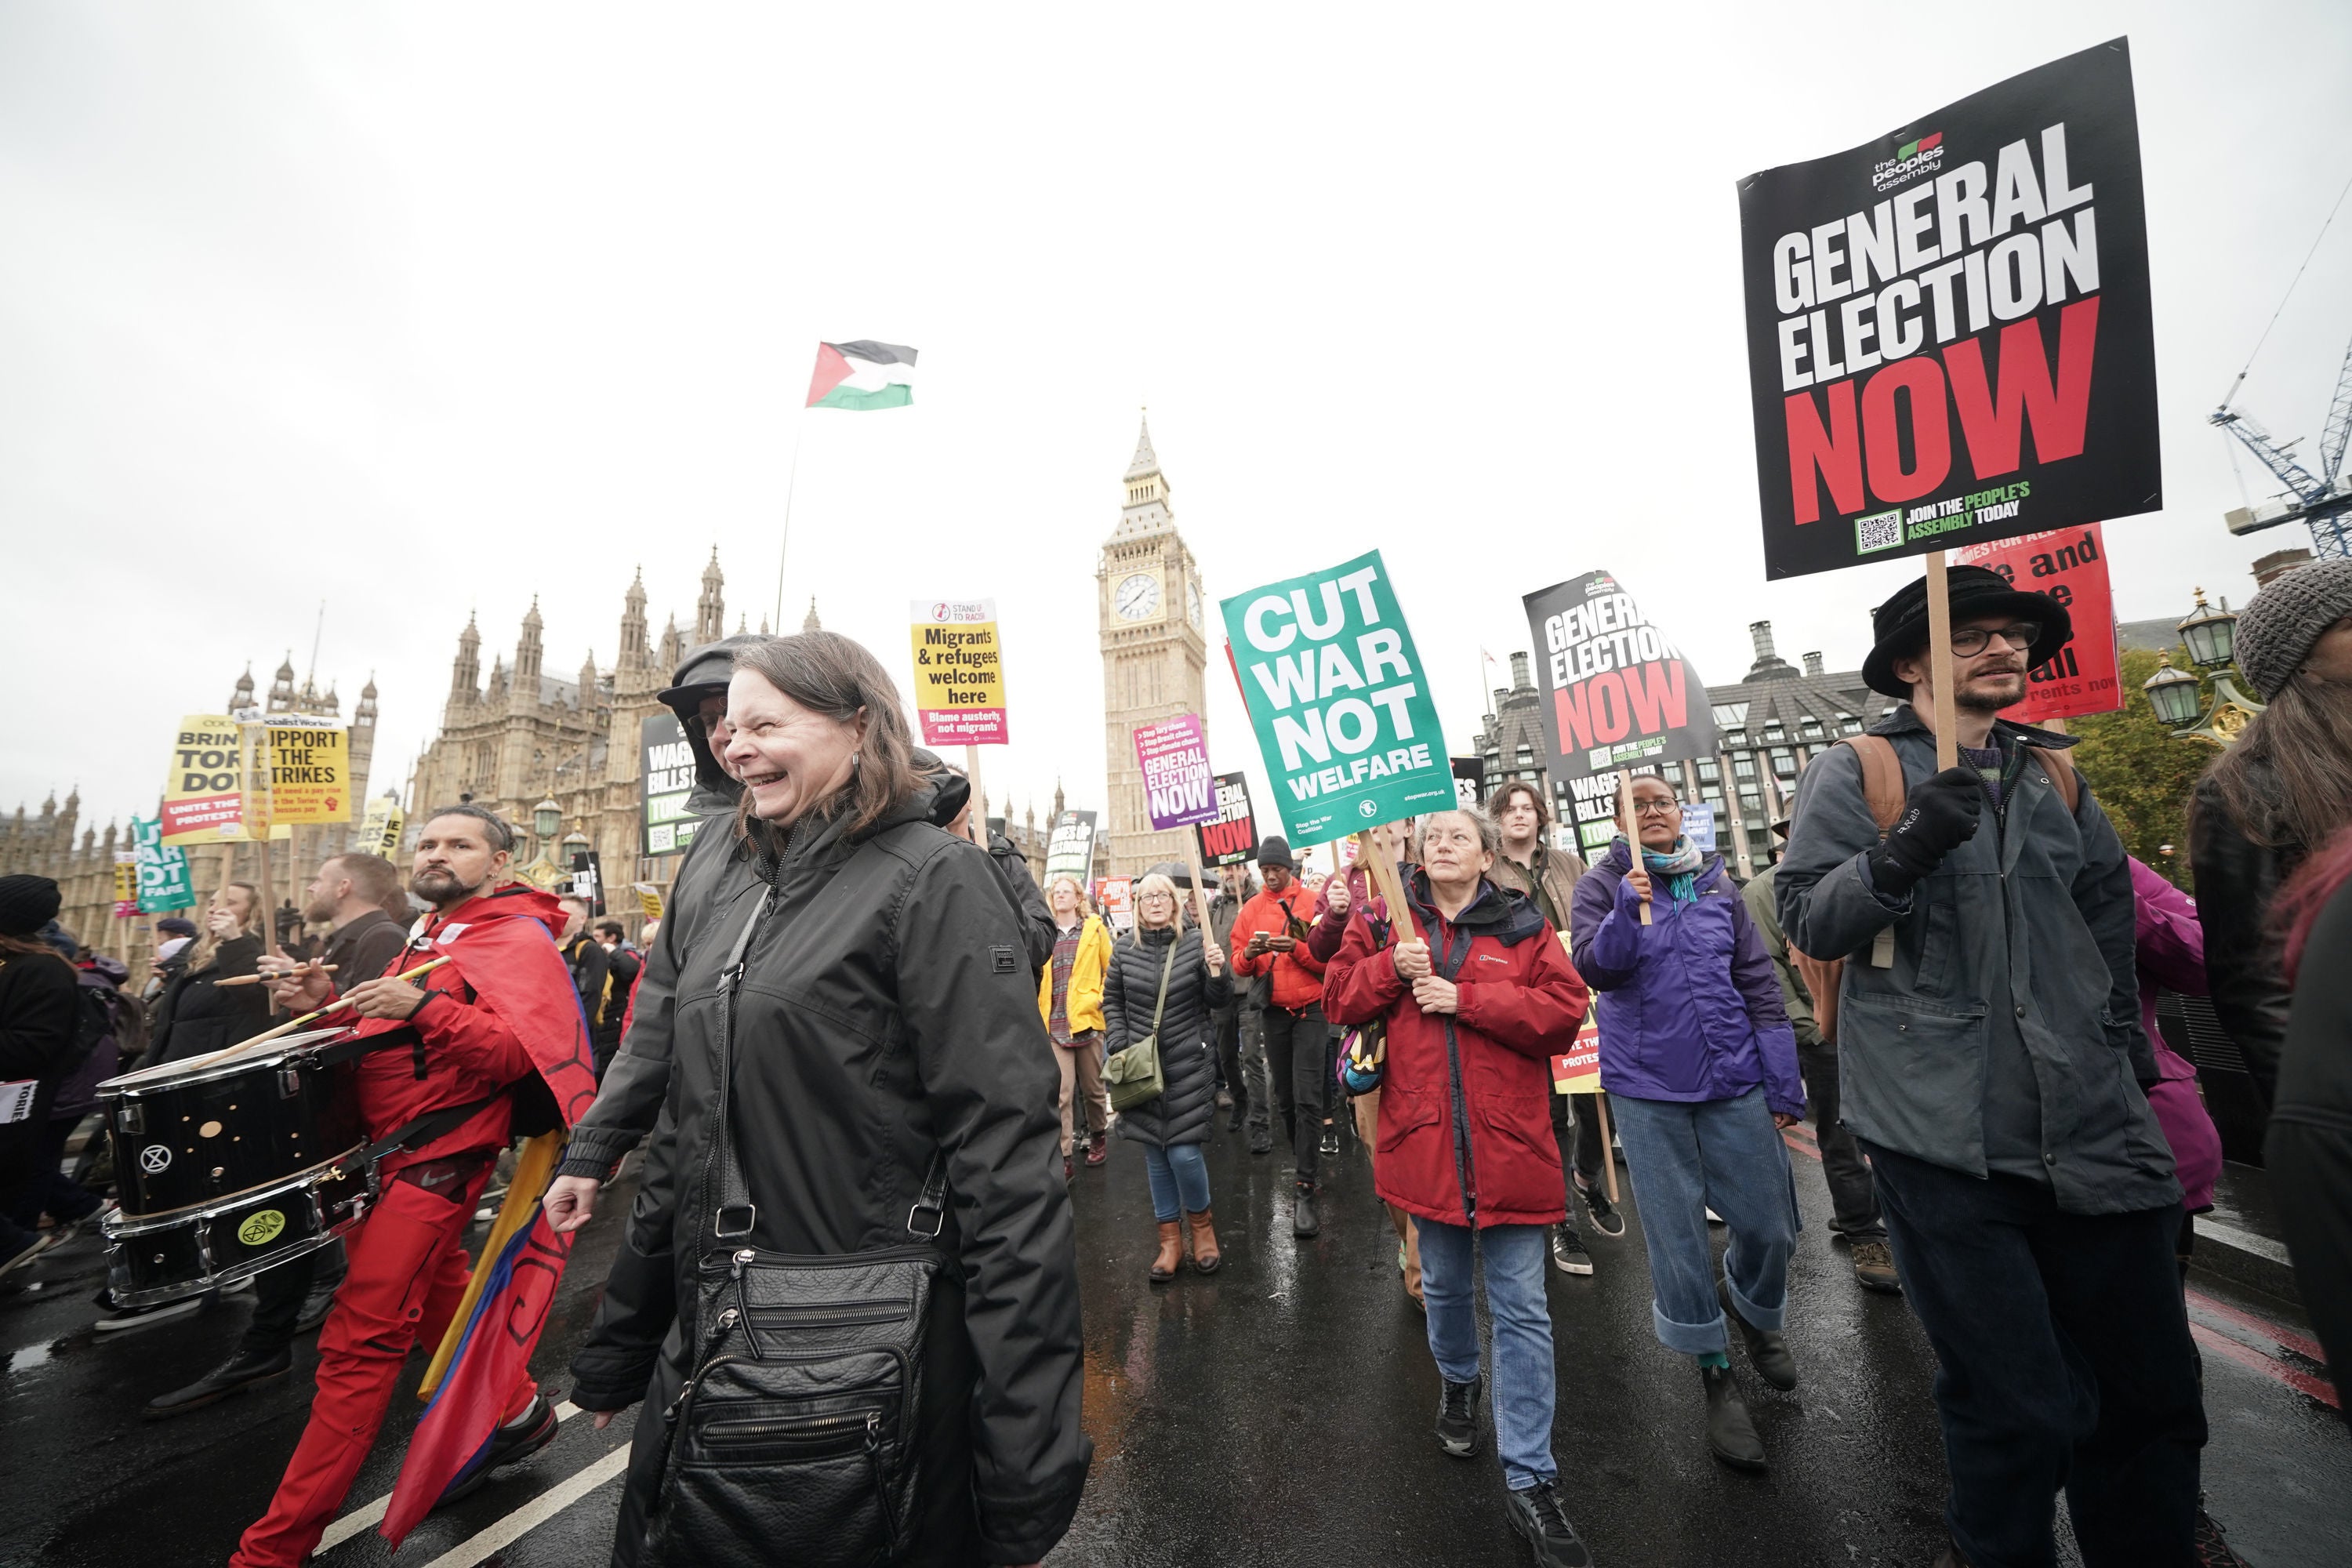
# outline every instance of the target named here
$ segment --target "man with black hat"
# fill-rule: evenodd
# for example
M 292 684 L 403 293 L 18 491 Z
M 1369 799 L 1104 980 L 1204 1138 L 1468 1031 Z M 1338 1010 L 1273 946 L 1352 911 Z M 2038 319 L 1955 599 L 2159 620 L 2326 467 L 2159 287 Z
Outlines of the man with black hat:
M 2065 756 L 2073 739 L 1998 720 L 2025 695 L 2027 673 L 2072 637 L 2065 608 L 1979 567 L 1949 569 L 1951 691 L 1935 690 L 1924 583 L 1907 584 L 1874 613 L 1875 645 L 1863 669 L 1872 689 L 1905 700 L 1866 734 L 1819 753 L 1802 775 L 1776 892 L 1787 940 L 1814 958 L 1845 960 L 1836 1004 L 1843 1119 L 1869 1154 L 1902 1285 L 1941 1365 L 1936 1389 L 1950 1478 L 1948 1563 L 2052 1562 L 2054 1495 L 2063 1487 L 2086 1563 L 2190 1563 L 2205 1422 L 2173 1254 L 2181 1196 L 2170 1153 L 2145 1098 L 2158 1068 L 2137 1020 L 2134 898 L 2119 837 Z M 1937 727 L 1949 724 L 1961 763 L 1937 770 Z
M 1271 978 L 1270 994 L 1261 1017 L 1274 1109 L 1295 1153 L 1296 1184 L 1293 1222 L 1295 1235 L 1308 1238 L 1320 1230 L 1314 1205 L 1326 1089 L 1331 1071 L 1329 1030 L 1320 1005 L 1323 963 L 1309 952 L 1305 938 L 1316 916 L 1317 896 L 1300 882 L 1286 837 L 1271 835 L 1261 841 L 1258 857 L 1263 889 L 1244 905 L 1233 923 L 1234 967 L 1239 976 Z

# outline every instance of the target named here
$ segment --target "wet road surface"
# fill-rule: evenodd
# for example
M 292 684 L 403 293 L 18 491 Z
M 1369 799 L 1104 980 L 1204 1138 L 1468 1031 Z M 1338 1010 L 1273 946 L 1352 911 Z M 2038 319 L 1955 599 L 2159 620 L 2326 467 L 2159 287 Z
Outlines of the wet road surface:
M 1154 1288 L 1144 1278 L 1154 1238 L 1141 1157 L 1128 1144 L 1075 1184 L 1087 1331 L 1086 1422 L 1097 1447 L 1087 1498 L 1053 1564 L 1514 1564 L 1528 1558 L 1504 1521 L 1489 1426 L 1477 1460 L 1447 1458 L 1430 1436 L 1438 1382 L 1360 1149 L 1350 1141 L 1325 1186 L 1323 1235 L 1304 1244 L 1290 1236 L 1287 1159 L 1253 1156 L 1220 1123 L 1207 1152 L 1226 1267 Z M 1789 1335 L 1804 1381 L 1789 1395 L 1766 1389 L 1732 1353 L 1773 1468 L 1762 1477 L 1728 1472 L 1707 1457 L 1696 1372 L 1654 1342 L 1637 1210 L 1622 1239 L 1587 1235 L 1595 1277 L 1549 1276 L 1560 1393 L 1556 1443 L 1570 1513 L 1603 1565 L 1927 1565 L 1940 1547 L 1943 1483 L 1925 1339 L 1900 1300 L 1863 1293 L 1825 1229 L 1827 1192 L 1800 1138 L 1793 1162 L 1805 1223 L 1793 1271 Z M 139 1419 L 144 1399 L 198 1377 L 231 1350 L 250 1298 L 119 1338 L 92 1334 L 101 1268 L 95 1241 L 59 1247 L 0 1302 L 0 1563 L 98 1568 L 220 1564 L 266 1502 L 307 1414 L 311 1337 L 298 1343 L 294 1374 L 205 1410 L 156 1425 Z M 2190 1304 L 2208 1373 L 2207 1505 L 2255 1568 L 2352 1563 L 2352 1436 L 2326 1404 L 2306 1323 L 2284 1302 L 2195 1274 Z M 575 1415 L 550 1448 L 421 1526 L 398 1559 L 404 1568 L 536 1568 L 602 1563 L 608 1546 L 630 1416 L 603 1433 Z M 320 1564 L 352 1568 L 391 1562 L 366 1507 L 387 1497 L 415 1413 L 419 1355 Z M 536 1365 L 552 1398 L 567 1391 L 566 1361 L 587 1324 L 626 1204 L 612 1201 L 582 1237 Z

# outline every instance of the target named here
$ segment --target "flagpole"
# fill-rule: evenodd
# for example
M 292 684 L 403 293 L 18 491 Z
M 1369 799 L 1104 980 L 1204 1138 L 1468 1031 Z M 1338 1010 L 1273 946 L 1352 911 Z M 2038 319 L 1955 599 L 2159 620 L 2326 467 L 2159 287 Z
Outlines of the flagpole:
M 784 629 L 782 608 L 783 593 L 786 554 L 788 551 L 790 521 L 796 483 L 798 458 L 804 434 L 797 417 L 794 422 L 794 438 L 792 459 L 789 466 L 786 504 L 784 509 L 779 551 L 779 570 L 774 615 L 772 626 L 776 635 L 783 635 Z M 805 406 L 799 416 L 805 417 Z

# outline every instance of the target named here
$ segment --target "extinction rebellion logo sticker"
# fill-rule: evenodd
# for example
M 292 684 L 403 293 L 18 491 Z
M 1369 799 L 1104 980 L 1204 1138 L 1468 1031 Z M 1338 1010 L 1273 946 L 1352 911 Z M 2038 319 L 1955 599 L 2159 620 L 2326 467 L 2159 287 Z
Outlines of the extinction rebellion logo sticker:
M 1883 193 L 1908 183 L 1916 176 L 1932 174 L 1940 169 L 1943 160 L 1942 136 L 1939 131 L 1924 135 L 1899 147 L 1892 159 L 1877 163 L 1873 171 L 1873 189 Z

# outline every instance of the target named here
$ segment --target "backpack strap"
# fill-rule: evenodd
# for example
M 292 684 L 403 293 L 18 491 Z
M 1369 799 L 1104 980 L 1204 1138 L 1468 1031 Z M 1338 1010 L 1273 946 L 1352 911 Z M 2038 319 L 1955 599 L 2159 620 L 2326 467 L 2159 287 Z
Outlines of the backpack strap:
M 1883 840 L 1902 816 L 1906 796 L 1901 763 L 1890 742 L 1879 735 L 1864 734 L 1843 737 L 1835 743 L 1852 748 L 1859 760 L 1864 798 Z
M 2069 749 L 2027 746 L 2027 750 L 2042 767 L 2071 816 L 2078 811 L 2080 795 L 2080 775 L 2073 763 Z

